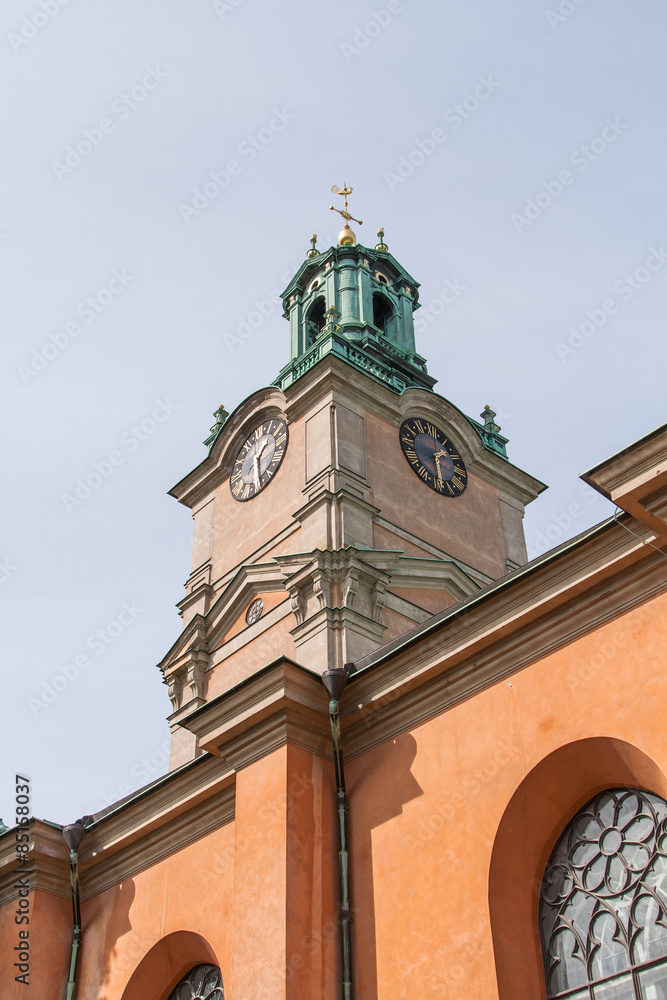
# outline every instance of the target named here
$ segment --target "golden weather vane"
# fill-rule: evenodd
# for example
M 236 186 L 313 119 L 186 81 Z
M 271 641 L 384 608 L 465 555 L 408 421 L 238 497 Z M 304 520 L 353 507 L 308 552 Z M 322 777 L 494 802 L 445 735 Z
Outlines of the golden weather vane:
M 362 221 L 352 217 L 348 210 L 347 196 L 352 193 L 353 188 L 344 186 L 341 190 L 335 184 L 331 189 L 333 193 L 340 195 L 344 198 L 344 209 L 342 210 L 335 208 L 335 206 L 330 206 L 330 210 L 333 210 L 339 213 L 344 219 L 346 224 L 346 228 L 350 228 L 348 224 L 349 220 L 355 221 L 357 224 L 362 225 Z
M 333 193 L 340 195 L 344 198 L 344 210 L 339 209 L 332 205 L 329 209 L 335 211 L 343 217 L 344 221 L 344 228 L 339 235 L 338 242 L 342 245 L 356 242 L 356 237 L 349 225 L 350 220 L 362 225 L 362 220 L 355 219 L 348 211 L 348 203 L 347 198 L 352 192 L 354 188 L 345 186 L 340 190 L 335 184 L 331 189 Z

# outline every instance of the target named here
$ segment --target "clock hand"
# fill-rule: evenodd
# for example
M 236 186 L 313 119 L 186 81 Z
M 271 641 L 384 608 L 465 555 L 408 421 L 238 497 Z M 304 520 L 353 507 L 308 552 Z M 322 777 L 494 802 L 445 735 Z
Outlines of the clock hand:
M 447 454 L 445 450 L 441 450 L 432 455 L 435 461 L 438 477 L 442 482 L 442 473 L 440 468 L 439 459 Z
M 259 460 L 259 454 L 256 454 L 253 458 L 254 477 L 255 487 L 259 489 L 260 483 Z

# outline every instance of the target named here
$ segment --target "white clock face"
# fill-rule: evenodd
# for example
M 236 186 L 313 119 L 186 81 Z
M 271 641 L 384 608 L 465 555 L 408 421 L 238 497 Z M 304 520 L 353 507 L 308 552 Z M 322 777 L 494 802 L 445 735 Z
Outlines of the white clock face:
M 288 427 L 282 419 L 274 417 L 266 420 L 251 433 L 240 449 L 235 460 L 230 477 L 230 489 L 233 497 L 238 501 L 243 502 L 251 499 L 263 490 L 270 482 L 280 466 L 286 450 L 288 441 Z

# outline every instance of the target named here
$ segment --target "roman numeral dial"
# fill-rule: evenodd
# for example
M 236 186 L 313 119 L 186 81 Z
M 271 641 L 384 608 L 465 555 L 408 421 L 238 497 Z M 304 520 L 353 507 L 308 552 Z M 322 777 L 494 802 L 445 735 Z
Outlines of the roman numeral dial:
M 240 502 L 250 500 L 264 489 L 271 481 L 282 461 L 288 444 L 288 429 L 286 423 L 280 418 L 274 417 L 266 420 L 254 429 L 239 450 L 230 475 L 230 488 L 232 496 Z
M 399 434 L 401 448 L 411 468 L 420 479 L 434 491 L 445 497 L 456 497 L 461 495 L 467 487 L 467 472 L 462 458 L 457 448 L 437 426 L 425 418 L 409 418 L 402 423 Z

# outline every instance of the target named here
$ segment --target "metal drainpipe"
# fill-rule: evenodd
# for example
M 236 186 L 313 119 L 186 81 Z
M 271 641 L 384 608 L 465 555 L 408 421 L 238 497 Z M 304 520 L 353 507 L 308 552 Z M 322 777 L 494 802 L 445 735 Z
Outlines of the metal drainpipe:
M 352 980 L 350 892 L 347 841 L 347 805 L 343 761 L 339 708 L 339 700 L 354 667 L 354 663 L 346 663 L 343 669 L 327 669 L 321 677 L 330 699 L 329 710 L 333 747 L 337 797 L 339 854 L 340 911 L 343 984 L 343 1000 L 352 1000 Z
M 63 828 L 63 835 L 69 849 L 69 861 L 73 914 L 73 929 L 71 953 L 66 995 L 66 1000 L 73 1000 L 75 994 L 78 959 L 82 933 L 80 907 L 78 864 L 78 850 L 85 833 L 85 825 L 93 818 L 87 816 Z

